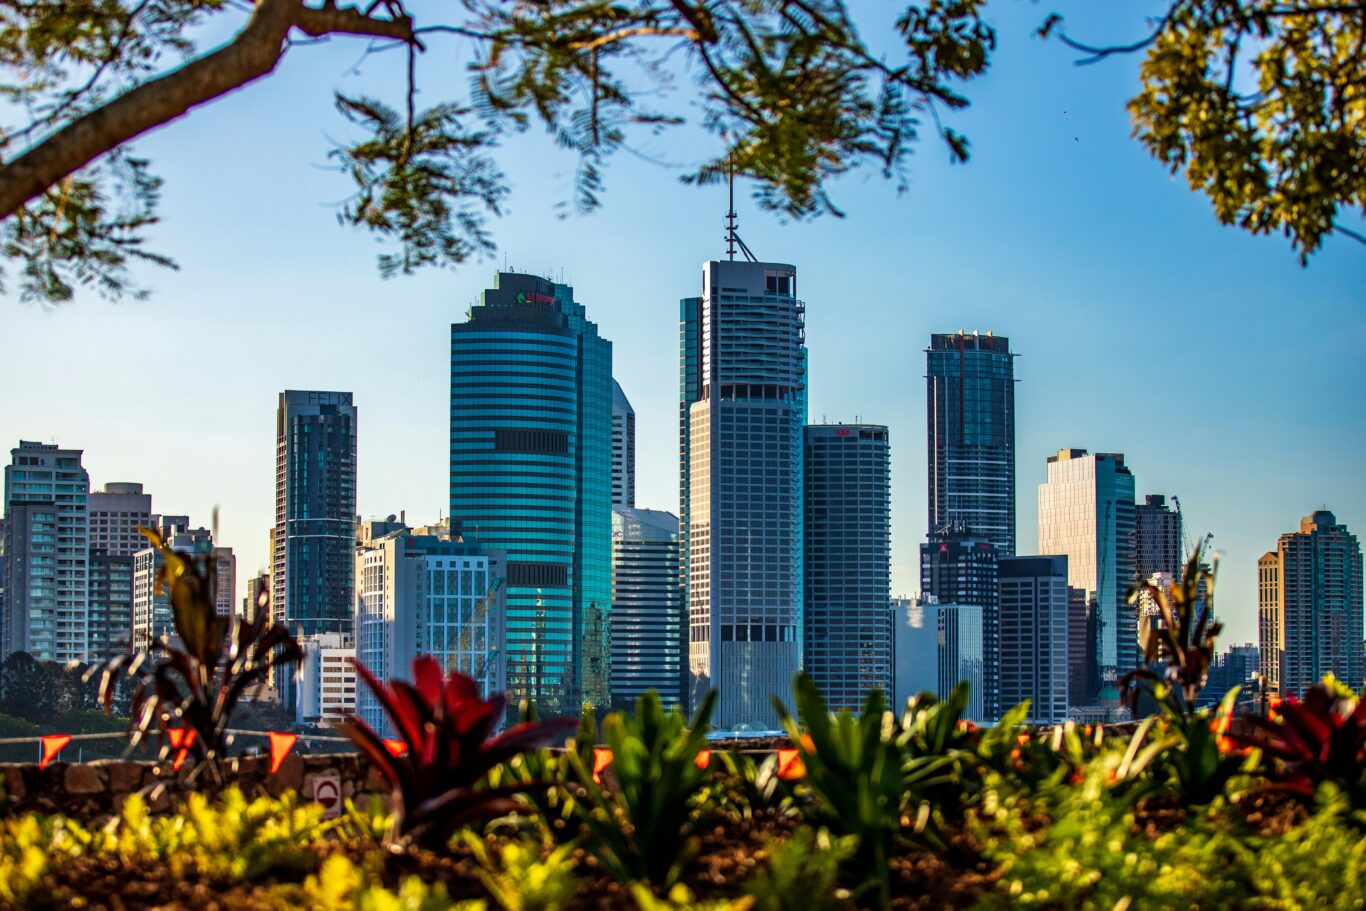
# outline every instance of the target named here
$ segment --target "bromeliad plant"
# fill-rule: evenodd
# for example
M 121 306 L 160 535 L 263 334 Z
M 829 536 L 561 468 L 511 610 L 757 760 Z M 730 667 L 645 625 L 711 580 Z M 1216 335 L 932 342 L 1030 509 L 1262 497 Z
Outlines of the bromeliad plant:
M 505 697 L 499 693 L 482 700 L 475 680 L 454 670 L 445 678 L 438 660 L 424 655 L 413 662 L 413 682 L 394 679 L 386 686 L 359 661 L 353 661 L 359 677 L 378 701 L 406 750 L 396 757 L 387 747 L 382 736 L 357 716 L 349 713 L 341 729 L 378 768 L 391 787 L 394 817 L 389 840 L 417 839 L 440 848 L 461 825 L 516 810 L 513 795 L 548 786 L 544 782 L 522 781 L 490 787 L 483 781 L 491 770 L 518 755 L 565 738 L 574 729 L 574 718 L 523 722 L 496 736 L 490 736 L 505 715 Z
M 1131 671 L 1121 680 L 1121 692 L 1132 709 L 1136 706 L 1144 683 L 1165 682 L 1170 697 L 1181 699 L 1178 708 L 1188 714 L 1194 714 L 1198 697 L 1207 680 L 1222 624 L 1213 619 L 1214 571 L 1205 568 L 1201 561 L 1201 551 L 1197 548 L 1186 563 L 1180 583 L 1156 584 L 1146 580 L 1129 592 L 1129 604 L 1138 605 L 1147 602 L 1154 606 L 1156 613 L 1146 618 L 1150 625 L 1142 641 L 1144 667 Z M 1160 662 L 1164 673 L 1160 676 L 1148 668 Z
M 1264 771 L 1282 789 L 1307 796 L 1327 781 L 1340 786 L 1356 809 L 1366 809 L 1366 699 L 1361 699 L 1330 676 L 1307 690 L 1303 700 L 1287 696 L 1270 718 L 1240 716 L 1228 736 L 1239 746 L 1260 750 Z
M 155 580 L 155 592 L 169 594 L 174 635 L 152 641 L 148 650 L 117 656 L 87 671 L 87 676 L 100 671 L 99 696 L 106 712 L 110 713 L 121 677 L 133 680 L 129 750 L 130 754 L 154 726 L 160 727 L 163 759 L 171 752 L 172 745 L 182 748 L 197 760 L 187 776 L 193 780 L 207 770 L 215 786 L 224 783 L 219 763 L 226 754 L 230 719 L 242 695 L 267 683 L 273 674 L 302 659 L 301 646 L 284 625 L 271 622 L 265 588 L 258 590 L 254 620 L 218 615 L 215 603 L 215 559 L 200 560 L 171 548 L 156 531 L 140 529 L 160 554 L 162 562 Z

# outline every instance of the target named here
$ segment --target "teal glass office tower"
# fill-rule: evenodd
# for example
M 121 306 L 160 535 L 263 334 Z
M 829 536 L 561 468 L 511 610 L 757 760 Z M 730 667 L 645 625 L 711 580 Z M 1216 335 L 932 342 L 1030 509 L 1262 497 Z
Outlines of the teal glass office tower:
M 532 698 L 544 714 L 577 713 L 584 702 L 603 707 L 609 703 L 609 621 L 611 598 L 612 346 L 598 332 L 570 287 L 526 274 L 500 272 L 464 322 L 451 325 L 450 507 L 453 534 L 474 536 L 482 545 L 507 553 L 506 680 L 514 698 Z

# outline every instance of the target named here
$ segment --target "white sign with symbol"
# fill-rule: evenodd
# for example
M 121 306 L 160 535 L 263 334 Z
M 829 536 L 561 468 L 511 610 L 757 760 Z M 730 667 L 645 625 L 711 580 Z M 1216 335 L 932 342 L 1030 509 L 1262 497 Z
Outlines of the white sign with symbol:
M 342 802 L 341 797 L 340 778 L 335 776 L 314 778 L 313 793 L 314 800 L 324 807 L 323 818 L 334 818 L 340 815 Z

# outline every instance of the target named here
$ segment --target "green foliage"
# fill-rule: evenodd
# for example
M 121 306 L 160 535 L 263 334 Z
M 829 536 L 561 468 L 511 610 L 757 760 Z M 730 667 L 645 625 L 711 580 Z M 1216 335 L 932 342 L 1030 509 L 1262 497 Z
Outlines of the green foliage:
M 486 905 L 480 901 L 453 902 L 450 898 L 445 887 L 440 883 L 429 885 L 416 876 L 406 877 L 396 893 L 383 886 L 376 874 L 356 865 L 343 855 L 334 854 L 324 862 L 318 874 L 307 877 L 302 890 L 303 906 L 316 911 L 485 911 Z
M 1159 683 L 1154 689 L 1161 709 L 1164 731 L 1158 760 L 1153 766 L 1156 775 L 1166 775 L 1158 780 L 1166 793 L 1176 794 L 1183 806 L 1206 805 L 1225 795 L 1230 782 L 1244 767 L 1246 759 L 1227 736 L 1238 689 L 1230 690 L 1214 713 L 1204 710 L 1187 714 L 1164 687 Z
M 708 901 L 698 901 L 686 886 L 678 884 L 669 889 L 663 898 L 658 897 L 644 884 L 637 883 L 632 885 L 630 891 L 640 911 L 747 911 L 753 905 L 747 897 L 735 900 L 723 899 Z
M 0 904 L 11 907 L 23 907 L 30 892 L 37 887 L 46 873 L 65 859 L 80 855 L 90 843 L 91 834 L 75 823 L 60 817 L 43 817 L 32 813 L 0 819 Z
M 473 853 L 478 864 L 476 874 L 498 907 L 505 911 L 555 911 L 566 906 L 574 896 L 577 888 L 569 844 L 555 847 L 543 856 L 538 846 L 532 843 L 512 841 L 504 844 L 495 858 L 482 838 L 472 832 L 464 831 L 463 842 Z
M 1175 705 L 1188 713 L 1194 712 L 1197 699 L 1207 680 L 1209 669 L 1214 661 L 1217 639 L 1223 624 L 1213 620 L 1215 573 L 1202 566 L 1202 551 L 1198 547 L 1191 555 L 1184 569 L 1180 582 L 1159 584 L 1144 581 L 1128 594 L 1129 603 L 1135 605 L 1150 603 L 1156 609 L 1156 615 L 1139 617 L 1144 667 L 1130 672 L 1120 681 L 1123 694 L 1131 708 L 1137 705 L 1140 683 L 1158 679 L 1147 667 L 1159 662 L 1165 667 L 1163 679 L 1181 703 Z
M 1326 806 L 1308 820 L 1282 836 L 1257 840 L 1253 847 L 1250 877 L 1259 898 L 1250 904 L 1253 908 L 1339 911 L 1360 911 L 1366 904 L 1366 839 L 1359 814 L 1356 826 L 1350 825 L 1342 802 L 1330 798 Z
M 755 911 L 784 911 L 798 907 L 811 911 L 846 911 L 853 907 L 850 892 L 839 884 L 841 866 L 850 860 L 857 846 L 857 839 L 852 836 L 832 839 L 826 830 L 807 827 L 798 830 L 785 840 L 770 842 L 766 847 L 768 864 L 758 868 L 754 877 L 744 884 L 744 893 L 754 900 Z
M 576 808 L 588 838 L 585 847 L 621 882 L 641 880 L 666 888 L 674 885 L 697 850 L 696 818 L 708 773 L 697 765 L 698 754 L 705 746 L 708 723 L 715 704 L 715 692 L 709 692 L 689 724 L 678 709 L 665 712 L 660 695 L 651 689 L 637 700 L 635 714 L 609 713 L 603 724 L 604 739 L 613 756 L 609 769 L 610 787 L 592 782 L 591 767 L 575 751 L 567 754 L 583 786 Z
M 722 812 L 736 818 L 751 818 L 764 813 L 789 817 L 799 816 L 799 810 L 793 798 L 793 789 L 778 776 L 778 755 L 772 752 L 758 760 L 742 752 L 714 750 L 711 755 L 712 766 L 717 770 L 709 784 L 710 800 Z

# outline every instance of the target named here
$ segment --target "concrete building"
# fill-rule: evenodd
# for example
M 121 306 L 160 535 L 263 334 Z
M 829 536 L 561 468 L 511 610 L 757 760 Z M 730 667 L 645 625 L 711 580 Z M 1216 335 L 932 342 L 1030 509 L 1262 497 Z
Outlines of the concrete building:
M 0 625 L 0 654 L 24 650 L 41 660 L 84 661 L 88 656 L 89 477 L 81 463 L 82 450 L 61 449 L 56 445 L 21 440 L 4 472 L 5 553 L 7 585 L 3 621 Z
M 631 508 L 635 506 L 635 479 L 636 455 L 635 451 L 636 419 L 634 410 L 618 382 L 613 379 L 612 425 L 612 506 Z
M 612 453 L 612 346 L 599 332 L 570 287 L 526 274 L 501 272 L 463 323 L 451 325 L 450 510 L 452 534 L 507 553 L 507 684 L 515 697 L 533 699 L 544 714 L 578 714 L 583 703 L 608 706 L 610 656 Z
M 268 600 L 271 588 L 270 583 L 269 572 L 262 572 L 248 579 L 245 588 L 245 593 L 241 602 L 240 616 L 247 622 L 254 622 L 263 597 Z
M 1051 724 L 1066 721 L 1069 704 L 1069 598 L 1067 558 L 1060 556 L 1003 557 L 998 563 L 1000 639 L 1000 709 L 1005 712 L 1027 699 L 1030 703 L 1028 722 L 1036 724 Z
M 779 724 L 770 699 L 776 695 L 791 705 L 791 680 L 800 666 L 803 571 L 803 429 L 806 411 L 806 350 L 804 344 L 804 305 L 797 296 L 795 267 L 787 264 L 728 260 L 706 262 L 702 268 L 702 296 L 681 301 L 680 350 L 680 511 L 688 596 L 690 702 L 694 707 L 708 688 L 719 691 L 714 723 L 719 730 L 774 730 Z
M 215 565 L 215 602 L 216 612 L 220 617 L 234 617 L 236 604 L 236 559 L 232 548 L 215 546 L 212 555 Z
M 813 425 L 805 428 L 805 551 L 804 670 L 819 687 L 831 709 L 859 710 L 870 690 L 892 693 L 892 616 L 888 609 L 890 594 L 890 453 L 887 427 L 879 425 Z
M 302 640 L 303 658 L 299 666 L 299 694 L 295 709 L 295 723 L 330 727 L 344 720 L 347 713 L 355 712 L 357 691 L 355 670 L 352 661 L 356 655 L 355 643 L 343 633 L 323 633 Z
M 928 494 L 929 521 L 927 530 L 931 535 L 945 528 L 965 528 L 992 543 L 998 556 L 1010 556 L 1016 552 L 1015 483 L 1015 426 L 1013 356 L 1007 337 L 961 333 L 932 335 L 927 354 Z
M 613 509 L 611 645 L 611 695 L 614 708 L 631 711 L 637 698 L 652 688 L 659 693 L 667 707 L 683 703 L 684 608 L 679 575 L 678 518 L 669 512 L 619 507 Z
M 351 392 L 286 390 L 279 395 L 276 418 L 276 461 L 275 520 L 271 571 L 273 620 L 286 624 L 296 636 L 308 637 L 329 631 L 352 635 L 354 587 L 354 529 L 356 502 L 357 409 Z M 272 683 L 287 706 L 296 702 L 292 677 L 280 673 Z
M 1099 692 L 1095 694 L 1107 705 L 1117 704 L 1119 677 L 1138 666 L 1139 655 L 1135 617 L 1127 602 L 1127 593 L 1137 580 L 1134 550 L 1134 479 L 1121 454 L 1105 453 L 1090 454 L 1080 449 L 1063 449 L 1048 458 L 1046 482 L 1039 487 L 1039 551 L 1068 557 L 1069 585 L 1083 590 L 1097 602 L 1094 620 L 1098 628 L 1096 664 Z
M 156 592 L 156 577 L 164 562 L 161 551 L 148 545 L 133 556 L 133 601 L 131 638 L 133 650 L 146 651 L 158 638 L 174 636 L 173 616 L 168 589 Z M 190 555 L 199 562 L 201 571 L 213 557 L 214 550 L 211 531 L 204 528 L 191 529 L 181 524 L 159 528 L 165 545 L 177 552 Z M 211 593 L 216 605 L 218 600 L 216 591 Z
M 1138 578 L 1147 579 L 1156 573 L 1162 573 L 1179 582 L 1183 575 L 1184 559 L 1182 516 L 1179 509 L 1168 505 L 1165 495 L 1146 495 L 1143 502 L 1135 506 L 1135 571 Z
M 951 642 L 955 654 L 963 654 L 964 667 L 973 667 L 973 683 L 978 689 L 973 698 L 979 712 L 974 719 L 993 718 L 1000 712 L 1000 627 L 998 566 L 999 558 L 992 541 L 961 530 L 944 529 L 920 546 L 921 595 L 941 605 L 952 605 L 963 610 L 976 609 L 976 614 L 963 614 L 961 624 L 952 628 L 959 637 Z M 980 629 L 983 639 L 974 650 L 963 637 L 969 629 Z M 955 666 L 951 661 L 946 674 Z M 951 617 L 950 623 L 960 623 Z
M 435 656 L 447 671 L 458 670 L 476 679 L 485 695 L 506 690 L 506 557 L 502 552 L 485 550 L 476 543 L 413 535 L 407 528 L 365 535 L 366 542 L 355 549 L 355 645 L 357 658 L 380 679 L 411 678 L 412 660 L 419 655 Z M 357 697 L 357 714 L 379 731 L 386 725 L 379 703 L 363 687 Z
M 1281 557 L 1279 549 L 1265 554 L 1258 559 L 1258 603 L 1259 667 L 1271 691 L 1280 693 L 1281 669 L 1285 648 L 1285 629 L 1281 582 Z
M 89 558 L 88 609 L 89 646 L 88 653 L 90 662 L 99 662 L 118 654 L 126 654 L 132 650 L 132 641 L 134 590 L 134 556 L 109 554 L 93 548 Z
M 1328 510 L 1320 510 L 1302 518 L 1299 531 L 1281 535 L 1276 551 L 1259 560 L 1259 625 L 1263 627 L 1262 654 L 1280 651 L 1279 673 L 1269 673 L 1284 695 L 1298 695 L 1329 672 L 1356 690 L 1362 688 L 1366 677 L 1366 656 L 1363 652 L 1363 564 L 1358 538 Z
M 89 526 L 89 543 L 91 551 L 121 556 L 131 556 L 147 546 L 149 540 L 138 530 L 142 528 L 155 529 L 161 526 L 160 518 L 153 513 L 151 495 L 144 492 L 142 483 L 114 482 L 105 484 L 101 490 L 91 492 L 88 497 Z

